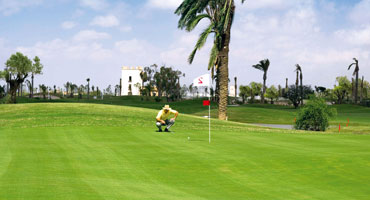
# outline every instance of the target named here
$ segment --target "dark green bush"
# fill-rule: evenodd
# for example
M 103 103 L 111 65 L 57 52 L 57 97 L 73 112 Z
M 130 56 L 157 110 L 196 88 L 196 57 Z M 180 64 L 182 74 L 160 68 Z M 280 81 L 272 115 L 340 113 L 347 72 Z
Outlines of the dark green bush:
M 161 102 L 162 99 L 161 98 L 157 96 L 156 98 L 155 96 L 155 101 L 157 102 Z
M 299 111 L 295 126 L 296 129 L 303 130 L 321 131 L 325 131 L 328 128 L 329 124 L 329 119 L 337 115 L 336 109 L 330 109 L 326 103 L 323 99 L 315 98 L 311 100 Z
M 4 96 L 6 97 L 0 98 L 0 104 L 8 104 L 12 103 L 11 100 L 11 96 L 9 95 Z

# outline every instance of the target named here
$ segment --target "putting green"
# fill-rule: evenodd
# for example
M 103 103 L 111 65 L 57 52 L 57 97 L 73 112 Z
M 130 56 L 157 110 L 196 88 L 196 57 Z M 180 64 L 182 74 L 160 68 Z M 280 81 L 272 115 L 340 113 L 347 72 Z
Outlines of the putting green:
M 157 110 L 130 107 L 88 104 L 25 104 L 23 105 L 0 105 L 0 199 L 367 199 L 370 195 L 370 135 L 340 134 L 330 134 L 262 128 L 233 122 L 212 121 L 213 134 L 212 143 L 208 145 L 208 119 L 186 115 L 180 115 L 172 130 L 176 133 L 161 133 L 155 132 L 154 118 Z

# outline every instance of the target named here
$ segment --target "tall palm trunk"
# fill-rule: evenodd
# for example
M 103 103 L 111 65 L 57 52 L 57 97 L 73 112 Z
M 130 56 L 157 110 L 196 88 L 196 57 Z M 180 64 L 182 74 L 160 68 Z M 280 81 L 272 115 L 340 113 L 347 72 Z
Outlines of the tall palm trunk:
M 297 96 L 299 96 L 298 92 L 299 78 L 299 72 L 297 69 L 296 76 L 296 80 L 295 87 L 296 85 L 295 90 L 295 92 Z M 299 97 L 297 98 L 298 100 L 299 102 Z M 299 103 L 298 104 L 299 106 Z
M 230 38 L 232 21 L 235 10 L 235 6 L 233 1 L 231 7 L 231 11 L 229 20 L 226 31 L 225 32 L 222 36 L 223 39 L 222 44 L 222 48 L 219 52 L 219 56 L 220 60 L 219 66 L 220 70 L 219 69 L 220 74 L 219 78 L 220 88 L 220 97 L 218 114 L 218 118 L 221 120 L 226 120 L 227 118 L 227 114 L 228 92 L 228 82 L 229 78 L 228 65 L 229 50 Z
M 30 87 L 32 88 L 30 92 L 31 92 L 31 98 L 33 98 L 33 94 L 34 82 L 34 75 L 32 72 L 31 78 L 31 82 L 32 86 Z
M 88 93 L 87 98 L 89 99 L 90 94 L 90 90 L 89 81 L 88 84 L 88 92 L 87 90 Z
M 362 76 L 361 84 L 360 91 L 360 102 L 364 101 L 363 100 L 363 96 L 364 84 L 364 76 Z
M 354 103 L 355 99 L 355 81 L 353 77 L 352 79 L 352 100 Z
M 261 97 L 261 103 L 264 104 L 265 102 L 265 98 L 264 95 L 265 97 L 266 87 L 266 78 L 267 80 L 266 72 L 264 72 L 263 81 L 263 89 Z
M 301 71 L 300 73 L 300 91 L 301 101 L 301 105 L 303 105 L 303 100 L 304 96 L 303 91 L 303 76 Z
M 237 77 L 234 77 L 235 83 L 235 98 L 237 98 Z
M 358 100 L 358 78 L 359 74 L 357 69 L 356 72 L 356 80 L 355 85 L 356 83 L 355 88 L 355 104 L 357 104 Z

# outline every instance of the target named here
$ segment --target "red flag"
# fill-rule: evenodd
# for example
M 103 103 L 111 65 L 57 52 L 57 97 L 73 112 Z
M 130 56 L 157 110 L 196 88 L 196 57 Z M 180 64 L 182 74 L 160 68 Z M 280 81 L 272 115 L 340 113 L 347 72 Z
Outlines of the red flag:
M 203 106 L 209 106 L 210 104 L 210 100 L 203 100 Z

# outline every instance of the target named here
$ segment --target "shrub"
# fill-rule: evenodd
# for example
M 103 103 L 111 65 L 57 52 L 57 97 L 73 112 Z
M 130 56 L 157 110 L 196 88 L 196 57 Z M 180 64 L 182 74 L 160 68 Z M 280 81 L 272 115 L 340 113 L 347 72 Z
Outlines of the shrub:
M 329 124 L 329 118 L 333 117 L 337 115 L 336 109 L 330 109 L 326 103 L 323 99 L 315 98 L 314 99 L 310 101 L 299 111 L 295 126 L 296 129 L 303 130 L 321 131 L 325 131 L 328 128 Z
M 156 98 L 155 96 L 155 101 L 157 102 L 161 102 L 162 99 L 161 98 L 157 96 Z
M 11 104 L 12 103 L 11 98 L 11 96 L 9 95 L 4 96 L 6 97 L 0 98 L 0 104 Z

